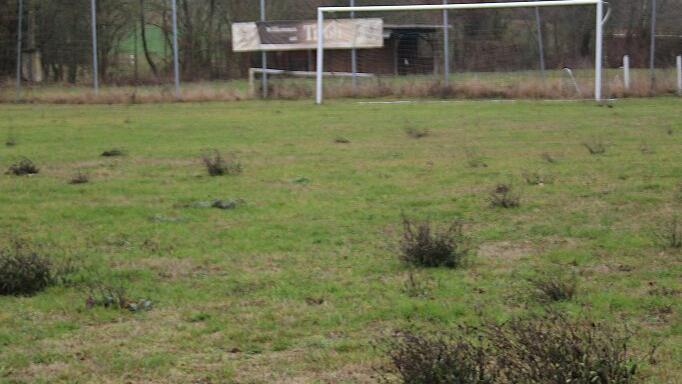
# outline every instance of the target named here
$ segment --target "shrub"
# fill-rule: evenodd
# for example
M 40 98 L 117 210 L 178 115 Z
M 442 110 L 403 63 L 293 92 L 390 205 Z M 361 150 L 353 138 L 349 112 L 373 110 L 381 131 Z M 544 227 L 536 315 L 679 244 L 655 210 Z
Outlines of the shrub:
M 593 139 L 582 143 L 584 144 L 582 145 L 588 150 L 591 155 L 597 155 L 604 154 L 606 151 L 606 146 L 601 139 Z
M 80 184 L 84 184 L 89 182 L 89 176 L 86 174 L 79 171 L 69 180 L 69 184 L 75 185 Z
M 51 284 L 52 280 L 51 265 L 49 259 L 42 257 L 35 252 L 29 249 L 22 243 L 17 241 L 10 246 L 0 250 L 0 295 L 30 295 L 41 291 Z
M 8 168 L 7 174 L 10 174 L 18 176 L 31 175 L 39 173 L 39 169 L 30 159 L 26 158 L 22 158 L 19 162 L 13 164 Z
M 682 220 L 676 216 L 662 223 L 658 235 L 658 236 L 663 246 L 667 248 L 674 249 L 682 249 Z
M 125 155 L 125 151 L 121 149 L 117 148 L 112 148 L 114 149 L 106 150 L 100 155 L 103 157 L 118 157 L 123 156 Z
M 433 229 L 430 223 L 426 221 L 416 223 L 403 216 L 403 235 L 401 243 L 401 257 L 402 261 L 416 266 L 429 267 L 441 267 L 456 268 L 462 266 L 470 251 L 468 244 L 468 240 L 463 234 L 463 224 L 458 221 L 453 222 L 448 228 L 438 231 Z
M 513 186 L 510 184 L 506 184 L 502 183 L 497 185 L 490 195 L 490 202 L 492 207 L 510 208 L 514 208 L 520 206 L 520 195 L 513 190 Z
M 409 384 L 496 384 L 494 372 L 489 362 L 492 355 L 491 351 L 479 343 L 474 343 L 462 336 L 455 337 L 446 335 L 422 335 L 409 331 L 396 333 L 384 346 L 390 361 L 391 367 L 380 372 L 382 383 L 397 382 Z
M 240 163 L 231 158 L 226 159 L 215 149 L 212 154 L 207 154 L 202 157 L 202 160 L 210 176 L 236 175 L 242 173 L 242 167 Z
M 541 302 L 551 302 L 568 301 L 572 299 L 577 292 L 578 282 L 576 275 L 574 274 L 568 277 L 560 273 L 554 273 L 550 274 L 546 274 L 539 277 L 528 279 L 533 289 L 534 296 Z
M 501 382 L 518 383 L 626 384 L 635 382 L 636 364 L 628 350 L 630 335 L 611 327 L 585 319 L 570 320 L 566 315 L 556 312 L 551 312 L 546 314 L 524 319 L 516 319 L 502 325 L 489 325 L 484 329 L 484 333 L 496 352 L 495 362 Z
M 628 349 L 630 335 L 618 329 L 585 319 L 571 319 L 557 311 L 525 318 L 517 318 L 505 323 L 485 323 L 477 328 L 459 327 L 455 335 L 420 333 L 409 331 L 397 332 L 384 344 L 390 365 L 380 371 L 382 381 L 412 384 L 452 383 L 501 384 L 517 383 L 532 384 L 630 384 L 636 382 L 637 364 Z

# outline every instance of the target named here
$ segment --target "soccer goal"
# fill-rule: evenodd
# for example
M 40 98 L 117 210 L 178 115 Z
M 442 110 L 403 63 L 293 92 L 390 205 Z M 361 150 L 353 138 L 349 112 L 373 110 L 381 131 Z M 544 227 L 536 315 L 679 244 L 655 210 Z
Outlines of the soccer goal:
M 449 4 L 447 0 L 443 4 L 423 5 L 373 5 L 322 7 L 317 8 L 317 37 L 315 95 L 317 104 L 322 104 L 325 96 L 325 50 L 329 50 L 326 39 L 325 21 L 350 14 L 353 17 L 378 17 L 384 19 L 385 51 L 395 50 L 395 58 L 387 60 L 395 62 L 395 79 L 404 84 L 409 83 L 412 73 L 425 74 L 432 79 L 434 74 L 440 74 L 439 84 L 445 84 L 447 90 L 462 85 L 466 77 L 474 77 L 478 84 L 484 83 L 481 79 L 495 79 L 485 84 L 493 95 L 496 87 L 530 66 L 527 58 L 531 50 L 539 52 L 540 60 L 533 72 L 542 73 L 544 85 L 555 80 L 578 98 L 591 97 L 593 83 L 594 99 L 600 102 L 603 98 L 604 26 L 612 11 L 605 0 L 550 0 Z M 420 43 L 415 43 L 408 53 L 397 52 L 405 47 L 414 34 L 421 34 L 425 36 L 441 35 L 430 43 L 430 56 L 413 54 Z M 540 21 L 540 10 L 549 17 L 575 23 L 575 30 L 581 29 L 580 38 L 561 36 L 562 31 L 571 30 L 572 25 L 561 30 L 554 25 L 551 18 Z M 496 15 L 504 13 L 505 30 L 495 24 L 482 27 L 466 16 L 478 15 L 480 20 L 492 13 Z M 392 15 L 405 15 L 413 19 L 418 13 L 431 15 L 421 19 L 431 22 L 391 24 Z M 376 59 L 376 65 L 368 65 L 370 73 L 393 65 Z M 327 57 L 332 67 L 338 66 L 339 53 Z M 495 68 L 492 62 L 501 61 L 501 57 L 509 60 Z M 440 27 L 434 22 L 442 12 L 442 23 Z M 545 55 L 557 54 L 545 64 Z M 548 30 L 544 39 L 541 32 L 543 25 Z M 373 54 L 379 58 L 382 51 Z M 479 41 L 483 34 L 487 40 Z M 561 39 L 569 43 L 556 43 Z M 514 60 L 518 65 L 509 64 Z M 597 17 L 592 16 L 593 9 Z

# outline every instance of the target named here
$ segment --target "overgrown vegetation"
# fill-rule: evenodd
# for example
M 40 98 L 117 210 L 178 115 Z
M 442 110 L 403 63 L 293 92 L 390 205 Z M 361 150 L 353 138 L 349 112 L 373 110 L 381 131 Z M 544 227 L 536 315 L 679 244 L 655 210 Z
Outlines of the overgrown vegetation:
M 516 192 L 512 184 L 504 183 L 499 183 L 491 192 L 489 198 L 490 203 L 492 207 L 507 208 L 514 208 L 519 207 L 521 202 L 521 198 L 520 193 Z
M 411 265 L 423 267 L 440 267 L 457 268 L 463 265 L 470 253 L 469 241 L 463 232 L 463 222 L 455 221 L 445 228 L 435 229 L 429 221 L 422 221 L 416 222 L 403 215 L 403 236 L 400 244 L 401 250 L 400 260 Z
M 50 285 L 52 281 L 52 264 L 49 259 L 40 255 L 25 243 L 21 241 L 16 240 L 0 249 L 0 295 L 30 295 L 41 291 Z
M 547 303 L 554 302 L 567 301 L 573 299 L 577 292 L 578 286 L 578 280 L 575 273 L 569 274 L 557 271 L 549 273 L 541 273 L 537 276 L 529 279 L 532 289 L 533 296 L 539 301 Z
M 39 173 L 39 169 L 32 160 L 25 157 L 13 164 L 8 168 L 7 174 L 18 176 L 33 175 Z
M 550 312 L 545 314 L 516 319 L 500 324 L 489 322 L 477 327 L 459 327 L 454 333 L 442 334 L 408 331 L 398 332 L 383 345 L 390 362 L 389 368 L 380 370 L 382 382 L 390 383 L 421 384 L 425 383 L 494 384 L 522 383 L 531 384 L 564 383 L 587 384 L 629 384 L 637 382 L 637 360 L 629 352 L 630 336 L 626 331 L 587 319 L 573 319 L 559 312 Z
M 225 158 L 221 155 L 219 151 L 215 150 L 212 153 L 203 155 L 202 159 L 207 171 L 210 176 L 237 175 L 242 172 L 242 165 L 238 161 L 231 157 Z

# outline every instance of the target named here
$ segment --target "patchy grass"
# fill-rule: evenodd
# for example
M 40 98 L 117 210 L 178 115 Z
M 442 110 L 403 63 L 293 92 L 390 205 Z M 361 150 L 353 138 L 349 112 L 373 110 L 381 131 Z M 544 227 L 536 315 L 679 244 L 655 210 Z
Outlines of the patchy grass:
M 374 367 L 389 362 L 385 356 L 369 347 L 374 340 L 409 323 L 436 330 L 484 319 L 506 320 L 541 310 L 544 304 L 514 294 L 527 275 L 556 268 L 577 271 L 580 291 L 572 300 L 551 304 L 574 314 L 584 313 L 601 322 L 628 324 L 633 352 L 648 352 L 653 341 L 661 343 L 653 360 L 640 365 L 639 376 L 649 384 L 682 382 L 680 250 L 660 245 L 660 219 L 679 211 L 682 169 L 682 100 L 666 98 L 620 101 L 611 109 L 580 102 L 357 104 L 349 100 L 314 108 L 310 102 L 175 103 L 120 106 L 0 105 L 0 138 L 12 130 L 21 141 L 14 147 L 0 146 L 2 172 L 25 155 L 41 166 L 40 174 L 30 178 L 0 174 L 0 236 L 25 235 L 57 261 L 69 257 L 88 264 L 65 285 L 54 285 L 31 297 L 0 297 L 0 382 L 49 383 L 87 382 L 176 383 L 207 382 L 279 383 L 371 383 Z M 396 256 L 402 212 L 429 219 L 440 228 L 458 217 L 467 222 L 467 233 L 481 251 L 464 269 L 423 268 L 409 282 L 408 269 Z M 514 209 L 489 209 L 489 193 L 499 180 L 523 184 L 522 171 L 538 169 L 549 172 L 557 181 L 540 187 L 524 186 L 522 204 Z M 107 282 L 125 288 L 134 301 L 152 299 L 151 311 L 114 310 L 100 306 L 85 309 L 89 286 Z M 209 177 L 196 157 L 208 148 L 227 149 L 248 167 L 240 177 Z M 230 210 L 191 208 L 190 203 L 242 197 L 249 203 Z M 610 143 L 606 155 L 592 156 L 581 144 L 589 137 L 604 137 Z M 80 188 L 65 183 L 75 170 L 84 169 L 97 181 Z M 114 145 L 127 149 L 128 156 L 113 161 L 99 157 L 98 151 Z M 406 120 L 419 129 L 428 128 L 432 135 L 419 141 L 408 138 L 403 129 Z M 484 155 L 486 167 L 468 165 L 467 146 Z M 638 148 L 645 141 L 656 151 L 643 157 Z M 353 138 L 349 146 L 332 142 L 335 136 Z M 550 164 L 541 154 L 549 153 L 561 160 Z M 291 182 L 302 175 L 311 181 L 305 184 Z

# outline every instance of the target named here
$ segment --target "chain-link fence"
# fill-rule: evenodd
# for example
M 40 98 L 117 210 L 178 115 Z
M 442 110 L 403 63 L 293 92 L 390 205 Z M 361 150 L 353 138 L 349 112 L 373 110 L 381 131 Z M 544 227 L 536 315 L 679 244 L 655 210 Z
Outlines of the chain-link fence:
M 18 97 L 27 101 L 139 101 L 168 100 L 177 97 L 190 100 L 235 99 L 266 95 L 276 98 L 312 97 L 315 83 L 309 75 L 315 71 L 315 49 L 267 52 L 268 83 L 258 81 L 262 76 L 263 56 L 258 52 L 233 52 L 231 23 L 261 20 L 260 1 L 215 0 L 0 0 L 0 75 L 3 79 L 0 100 L 11 101 Z M 471 97 L 518 97 L 586 98 L 592 96 L 594 77 L 595 10 L 593 6 L 514 9 L 416 12 L 410 11 L 334 15 L 339 18 L 379 18 L 383 20 L 383 48 L 325 51 L 325 71 L 337 75 L 327 80 L 326 96 Z M 610 0 L 612 14 L 606 26 L 604 42 L 604 83 L 605 97 L 678 93 L 676 58 L 682 51 L 682 0 Z M 266 20 L 314 20 L 318 6 L 377 5 L 377 0 L 264 0 Z M 175 95 L 173 5 L 176 4 L 178 69 L 180 93 Z M 440 4 L 442 0 L 384 0 L 382 5 Z M 93 88 L 96 78 L 102 88 L 96 97 Z M 447 3 L 466 3 L 472 0 L 451 0 Z M 96 22 L 93 30 L 93 3 Z M 23 87 L 17 95 L 16 85 Z

